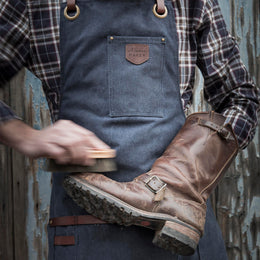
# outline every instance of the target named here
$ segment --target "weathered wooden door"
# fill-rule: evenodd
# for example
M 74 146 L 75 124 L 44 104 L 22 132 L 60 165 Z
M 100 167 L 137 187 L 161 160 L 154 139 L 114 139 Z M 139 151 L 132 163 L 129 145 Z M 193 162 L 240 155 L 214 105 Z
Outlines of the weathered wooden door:
M 0 260 L 42 260 L 47 259 L 47 227 L 50 191 L 51 191 L 51 175 L 43 170 L 44 160 L 30 160 L 4 146 L 0 146 Z M 260 139 L 260 134 L 258 129 L 254 140 L 247 149 L 241 152 L 212 196 L 213 205 L 222 230 L 230 260 L 260 259 L 260 149 L 259 145 Z M 260 35 L 259 0 L 219 0 L 225 18 L 230 31 L 239 43 L 242 59 L 259 87 L 260 84 Z M 38 129 L 50 124 L 49 114 L 39 80 L 27 71 L 24 70 L 1 90 L 0 88 L 0 98 L 10 105 L 27 123 Z M 198 71 L 196 82 L 197 91 L 194 97 L 194 105 L 191 110 L 196 111 L 204 110 L 207 105 L 203 101 L 203 94 L 201 90 L 203 83 L 201 76 Z

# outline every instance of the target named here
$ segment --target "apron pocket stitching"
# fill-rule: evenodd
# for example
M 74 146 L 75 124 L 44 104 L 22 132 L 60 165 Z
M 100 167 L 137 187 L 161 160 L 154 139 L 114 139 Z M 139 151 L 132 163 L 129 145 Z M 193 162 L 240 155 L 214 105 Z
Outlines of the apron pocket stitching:
M 165 37 L 138 37 L 116 36 L 107 36 L 108 60 L 108 77 L 109 97 L 110 117 L 138 116 L 147 117 L 163 117 L 162 101 L 164 97 L 162 83 L 164 63 L 164 53 Z M 125 49 L 127 44 L 140 44 L 149 46 L 149 59 L 144 63 L 137 65 L 133 64 L 126 59 L 125 54 Z

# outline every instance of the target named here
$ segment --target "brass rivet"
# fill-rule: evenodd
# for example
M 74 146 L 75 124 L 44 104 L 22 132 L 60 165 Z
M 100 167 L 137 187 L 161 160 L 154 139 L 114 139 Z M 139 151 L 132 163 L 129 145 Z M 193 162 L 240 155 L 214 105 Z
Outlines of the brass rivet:
M 162 38 L 161 41 L 164 42 L 165 40 L 165 38 Z
M 53 222 L 53 220 L 51 220 L 50 219 L 49 224 L 52 224 Z
M 113 40 L 115 38 L 112 36 L 111 35 L 110 40 Z

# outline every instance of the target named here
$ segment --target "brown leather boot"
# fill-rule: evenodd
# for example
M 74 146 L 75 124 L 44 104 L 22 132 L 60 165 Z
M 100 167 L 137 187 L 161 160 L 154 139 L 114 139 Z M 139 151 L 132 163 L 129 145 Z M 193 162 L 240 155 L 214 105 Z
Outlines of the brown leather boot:
M 64 185 L 68 193 L 76 202 L 90 213 L 110 223 L 116 223 L 124 225 L 138 225 L 157 230 L 154 238 L 153 243 L 161 247 L 182 255 L 188 255 L 193 254 L 203 233 L 206 210 L 206 201 L 212 191 L 219 181 L 223 173 L 227 169 L 238 150 L 238 144 L 230 125 L 224 125 L 225 119 L 222 115 L 212 112 L 210 113 L 196 113 L 189 116 L 184 125 L 161 157 L 157 159 L 149 172 L 141 175 L 130 182 L 122 183 L 114 181 L 100 174 L 91 173 L 72 175 L 65 180 Z

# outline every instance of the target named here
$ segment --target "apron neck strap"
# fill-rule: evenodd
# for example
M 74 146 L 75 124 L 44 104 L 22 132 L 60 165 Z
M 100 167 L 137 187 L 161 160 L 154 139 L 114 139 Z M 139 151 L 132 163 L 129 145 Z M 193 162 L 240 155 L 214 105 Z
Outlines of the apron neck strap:
M 156 10 L 158 14 L 163 14 L 165 11 L 165 5 L 164 0 L 156 0 L 157 7 L 156 9 L 158 10 Z M 67 11 L 70 12 L 76 11 L 76 5 L 75 0 L 67 0 Z
M 164 0 L 156 0 L 157 4 L 157 9 L 156 10 L 158 14 L 164 14 L 165 12 L 165 5 Z
M 67 0 L 67 11 L 70 12 L 75 12 L 76 10 L 76 5 L 75 0 Z

